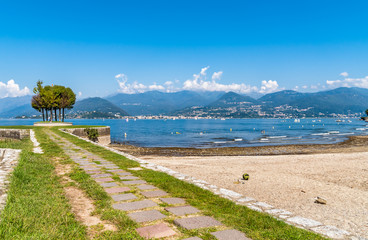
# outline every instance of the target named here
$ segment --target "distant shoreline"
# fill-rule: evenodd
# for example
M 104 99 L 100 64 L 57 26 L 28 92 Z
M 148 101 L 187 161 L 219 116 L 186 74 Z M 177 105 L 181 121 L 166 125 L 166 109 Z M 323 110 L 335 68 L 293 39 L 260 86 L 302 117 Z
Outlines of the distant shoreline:
M 306 144 L 284 145 L 269 146 L 247 147 L 233 147 L 211 148 L 200 149 L 196 148 L 163 147 L 141 147 L 132 145 L 115 143 L 110 145 L 115 149 L 126 152 L 137 157 L 150 155 L 155 156 L 257 156 L 280 155 L 305 154 L 328 153 L 338 153 L 361 152 L 368 152 L 368 136 L 350 136 L 348 139 L 342 142 L 334 144 Z

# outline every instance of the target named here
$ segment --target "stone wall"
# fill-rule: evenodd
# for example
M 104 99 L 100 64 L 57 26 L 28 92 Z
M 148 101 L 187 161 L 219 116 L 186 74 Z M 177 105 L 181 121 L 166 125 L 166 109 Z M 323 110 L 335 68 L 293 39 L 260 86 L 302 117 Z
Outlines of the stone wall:
M 21 150 L 11 149 L 0 149 L 0 202 L 0 213 L 4 207 L 5 207 L 7 198 L 7 194 L 6 192 L 8 188 L 9 182 L 8 176 L 9 176 L 18 162 L 19 156 Z
M 99 137 L 98 138 L 97 142 L 102 145 L 109 145 L 111 142 L 110 131 L 110 127 L 96 127 L 91 129 L 97 129 Z M 63 131 L 68 132 L 72 134 L 80 137 L 86 139 L 88 139 L 88 136 L 86 132 L 85 131 L 86 128 L 69 128 L 65 129 L 62 129 Z
M 20 140 L 29 137 L 29 130 L 25 129 L 0 129 L 0 139 L 13 139 Z

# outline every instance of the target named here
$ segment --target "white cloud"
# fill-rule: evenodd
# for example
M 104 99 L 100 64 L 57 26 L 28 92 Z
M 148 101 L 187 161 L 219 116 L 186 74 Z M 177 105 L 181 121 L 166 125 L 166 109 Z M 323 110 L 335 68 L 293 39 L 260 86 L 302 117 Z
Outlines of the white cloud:
M 353 87 L 368 88 L 368 76 L 361 78 L 346 78 L 343 80 L 327 80 L 326 83 L 330 88 L 345 87 Z
M 121 73 L 122 74 L 118 74 L 114 77 L 116 78 L 119 85 L 119 87 L 118 92 L 130 94 L 137 93 L 141 93 L 145 91 L 146 91 L 147 87 L 145 85 L 134 82 L 131 84 L 127 84 L 128 78 L 125 74 Z
M 78 97 L 81 97 L 82 96 L 82 92 L 80 90 L 78 93 Z
M 0 98 L 11 97 L 16 97 L 28 95 L 30 94 L 30 91 L 28 87 L 24 87 L 23 89 L 20 89 L 19 85 L 15 83 L 16 82 L 12 79 L 6 83 L 0 82 Z
M 280 86 L 278 85 L 277 81 L 270 80 L 268 81 L 264 80 L 263 79 L 261 88 L 259 92 L 260 93 L 265 94 L 274 92 L 280 90 L 278 87 Z
M 223 73 L 222 71 L 214 72 L 212 75 L 211 80 L 207 80 L 207 72 L 210 66 L 208 66 L 201 69 L 199 73 L 193 74 L 192 78 L 185 81 L 181 87 L 176 87 L 180 84 L 178 80 L 172 81 L 166 81 L 163 85 L 155 84 L 147 86 L 138 82 L 128 83 L 128 77 L 122 73 L 115 76 L 119 85 L 118 92 L 131 94 L 136 93 L 142 93 L 142 92 L 155 90 L 169 92 L 175 92 L 183 90 L 202 91 L 222 91 L 227 92 L 231 91 L 243 94 L 258 93 L 265 94 L 273 92 L 280 90 L 277 81 L 270 80 L 266 81 L 262 81 L 260 88 L 243 83 L 237 84 L 239 83 L 223 84 L 218 82 L 221 78 Z
M 125 74 L 121 73 L 122 74 L 118 74 L 114 77 L 117 79 L 122 78 L 120 79 L 127 80 L 127 76 Z
M 173 85 L 176 83 L 178 83 L 177 79 L 174 84 L 174 82 L 170 81 L 166 81 L 164 84 L 165 88 L 166 88 L 165 91 L 168 92 L 176 92 L 178 89 Z
M 189 79 L 184 82 L 183 85 L 182 89 L 186 90 L 199 91 L 226 91 L 224 92 L 232 91 L 240 93 L 246 93 L 257 92 L 258 88 L 253 86 L 247 85 L 243 83 L 241 84 L 231 83 L 233 84 L 222 84 L 215 81 L 219 79 L 220 79 L 222 75 L 223 71 L 217 72 L 215 72 L 212 76 L 212 81 L 206 81 L 206 71 L 207 71 L 209 67 L 204 67 L 206 68 L 202 68 L 199 74 L 193 74 L 193 79 Z
M 339 76 L 348 77 L 349 74 L 347 72 L 343 72 L 339 74 L 341 75 Z
M 200 74 L 200 75 L 205 76 L 206 75 L 206 71 L 211 67 L 208 66 L 203 68 L 202 67 Z
M 161 85 L 158 85 L 155 83 L 152 85 L 148 86 L 148 89 L 151 91 L 155 90 L 160 91 L 166 90 L 164 89 L 166 88 Z
M 142 93 L 146 91 L 151 91 L 156 90 L 161 91 L 165 90 L 165 87 L 161 85 L 159 85 L 155 83 L 151 85 L 147 86 L 143 84 L 136 82 L 136 81 L 131 84 L 127 83 L 128 79 L 128 78 L 125 74 L 121 73 L 122 74 L 117 74 L 115 77 L 117 80 L 119 87 L 118 92 L 130 94 L 138 93 Z
M 212 76 L 212 79 L 213 81 L 220 80 L 222 76 L 223 72 L 224 71 L 220 71 L 218 72 L 214 72 Z

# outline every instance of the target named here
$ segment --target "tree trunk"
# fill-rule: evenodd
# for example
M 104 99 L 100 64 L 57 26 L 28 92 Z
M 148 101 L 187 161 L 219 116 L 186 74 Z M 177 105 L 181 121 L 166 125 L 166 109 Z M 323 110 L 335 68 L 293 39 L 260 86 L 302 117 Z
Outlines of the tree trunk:
M 57 120 L 57 110 L 58 109 L 54 108 L 55 120 L 56 122 Z
M 51 106 L 50 113 L 50 122 L 54 121 L 53 120 L 53 109 Z
M 46 114 L 46 121 L 48 121 L 48 112 L 47 108 L 45 108 Z
M 62 111 L 62 122 L 64 122 L 65 116 L 65 108 L 63 108 Z
M 43 121 L 45 121 L 44 108 L 41 108 L 42 112 L 42 117 Z
M 58 115 L 59 121 L 61 121 L 61 108 L 57 109 L 59 110 L 59 114 Z

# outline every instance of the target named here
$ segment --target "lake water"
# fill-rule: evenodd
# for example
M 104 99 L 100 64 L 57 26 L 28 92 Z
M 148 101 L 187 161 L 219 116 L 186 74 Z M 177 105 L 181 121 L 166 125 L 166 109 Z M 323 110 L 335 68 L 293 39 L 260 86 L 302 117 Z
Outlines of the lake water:
M 341 142 L 351 135 L 368 135 L 368 123 L 355 119 L 346 119 L 341 122 L 336 122 L 337 119 L 300 119 L 299 123 L 292 119 L 229 119 L 223 120 L 215 119 L 183 120 L 112 120 L 90 119 L 72 119 L 67 121 L 71 122 L 75 125 L 105 125 L 111 127 L 111 137 L 113 141 L 147 147 L 191 147 L 202 148 L 225 147 L 243 147 L 288 144 L 321 144 Z M 32 125 L 36 120 L 0 120 L 0 125 Z

